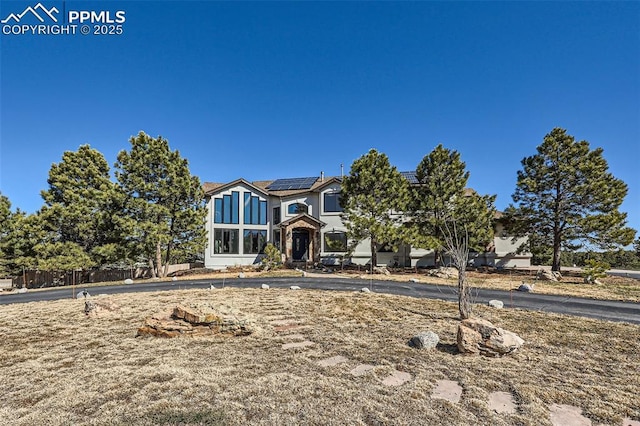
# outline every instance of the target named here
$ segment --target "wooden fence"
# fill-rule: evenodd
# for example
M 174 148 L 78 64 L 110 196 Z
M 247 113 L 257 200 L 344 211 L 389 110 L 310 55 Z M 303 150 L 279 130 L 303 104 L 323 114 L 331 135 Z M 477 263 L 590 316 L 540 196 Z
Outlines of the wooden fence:
M 11 278 L 13 288 L 38 288 L 62 286 L 86 284 L 87 283 L 122 281 L 126 279 L 137 279 L 150 278 L 152 274 L 150 269 L 146 267 L 137 267 L 139 268 L 117 269 L 108 269 L 102 270 L 98 269 L 78 271 L 51 271 L 25 270 L 22 275 Z M 182 264 L 170 265 L 168 271 L 169 275 L 178 271 L 187 270 L 204 266 L 201 264 L 187 264 Z
M 149 278 L 151 275 L 149 268 L 131 268 L 133 269 L 111 270 L 62 271 L 51 271 L 25 270 L 21 276 L 11 278 L 13 287 L 39 288 L 85 284 L 85 283 L 122 281 L 128 278 L 134 279 L 139 278 Z

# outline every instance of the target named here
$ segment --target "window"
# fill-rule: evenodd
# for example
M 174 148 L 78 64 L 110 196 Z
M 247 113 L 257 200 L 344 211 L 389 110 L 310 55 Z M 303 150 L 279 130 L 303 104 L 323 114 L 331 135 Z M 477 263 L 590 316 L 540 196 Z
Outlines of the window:
M 259 199 L 259 197 L 253 195 L 249 192 L 244 192 L 244 224 L 266 225 L 267 221 L 267 202 Z
M 324 234 L 324 244 L 325 252 L 347 252 L 347 237 L 345 232 L 335 232 L 328 232 Z
M 302 203 L 293 203 L 288 206 L 288 213 L 291 214 L 295 214 L 308 213 L 308 206 Z
M 274 207 L 273 210 L 273 222 L 275 226 L 281 222 L 281 208 L 279 207 Z
M 222 198 L 214 198 L 214 223 L 235 224 L 239 224 L 239 192 L 235 191 L 232 191 L 231 195 L 223 195 Z
M 281 248 L 281 230 L 278 229 L 273 231 L 273 244 L 279 251 Z
M 239 254 L 239 229 L 215 229 L 214 234 L 214 254 Z
M 244 230 L 244 254 L 254 254 L 263 253 L 265 245 L 266 247 L 267 231 L 265 230 Z
M 343 210 L 340 204 L 340 193 L 324 193 L 324 212 L 342 212 Z

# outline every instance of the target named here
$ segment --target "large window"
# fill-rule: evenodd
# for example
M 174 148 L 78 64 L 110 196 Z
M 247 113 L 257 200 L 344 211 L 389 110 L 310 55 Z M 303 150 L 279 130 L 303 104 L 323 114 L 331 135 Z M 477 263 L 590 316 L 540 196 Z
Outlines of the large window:
M 253 195 L 249 192 L 244 192 L 244 224 L 266 225 L 267 221 L 267 202 L 259 199 L 259 197 Z
M 324 212 L 342 212 L 343 210 L 340 204 L 340 193 L 324 193 Z
M 302 203 L 293 203 L 288 206 L 288 214 L 295 214 L 308 213 L 308 206 Z
M 347 238 L 346 233 L 342 232 L 334 231 L 336 232 L 328 232 L 324 234 L 324 246 L 325 252 L 347 252 Z
M 222 198 L 214 198 L 214 223 L 235 224 L 239 224 L 239 192 L 234 191 L 229 195 L 223 195 Z
M 256 254 L 263 253 L 267 238 L 267 230 L 244 230 L 244 254 Z
M 215 229 L 214 234 L 214 254 L 239 254 L 239 229 Z

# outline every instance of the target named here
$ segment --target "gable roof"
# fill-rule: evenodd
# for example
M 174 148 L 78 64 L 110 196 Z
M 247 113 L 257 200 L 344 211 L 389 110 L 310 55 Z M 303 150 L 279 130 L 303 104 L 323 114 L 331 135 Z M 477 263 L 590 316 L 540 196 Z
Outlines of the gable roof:
M 302 220 L 306 220 L 311 222 L 314 223 L 320 227 L 323 227 L 327 224 L 312 216 L 307 213 L 301 213 L 291 218 L 286 220 L 279 223 L 280 226 L 287 226 L 292 223 Z
M 205 194 L 210 196 L 216 193 L 221 192 L 231 187 L 241 184 L 249 187 L 252 189 L 265 195 L 269 195 L 269 192 L 253 183 L 249 182 L 242 178 L 241 178 L 225 184 L 206 182 L 202 185 L 205 192 Z
M 206 182 L 202 185 L 206 195 L 210 196 L 216 193 L 223 191 L 232 186 L 242 183 L 264 194 L 279 197 L 285 197 L 298 195 L 318 191 L 330 184 L 343 181 L 340 177 L 336 176 L 332 177 L 327 177 L 322 180 L 320 178 L 307 189 L 298 189 L 272 190 L 266 189 L 277 180 L 264 180 L 249 182 L 242 178 L 234 180 L 233 182 L 227 183 L 222 183 Z

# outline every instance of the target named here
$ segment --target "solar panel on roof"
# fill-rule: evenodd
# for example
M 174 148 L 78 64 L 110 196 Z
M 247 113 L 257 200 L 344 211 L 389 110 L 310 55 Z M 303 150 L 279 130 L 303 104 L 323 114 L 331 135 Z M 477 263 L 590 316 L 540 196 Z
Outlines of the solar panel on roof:
M 417 178 L 416 173 L 415 171 L 407 171 L 403 172 L 400 172 L 400 174 L 404 177 L 412 184 L 418 184 L 419 182 Z
M 310 189 L 317 180 L 317 177 L 307 177 L 303 178 L 294 178 L 278 179 L 273 182 L 265 189 L 273 191 L 292 190 Z

